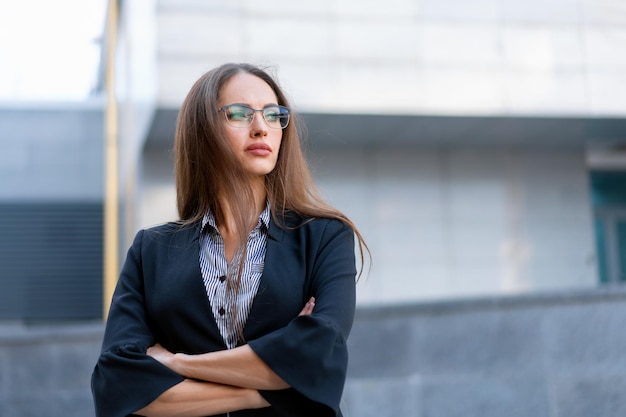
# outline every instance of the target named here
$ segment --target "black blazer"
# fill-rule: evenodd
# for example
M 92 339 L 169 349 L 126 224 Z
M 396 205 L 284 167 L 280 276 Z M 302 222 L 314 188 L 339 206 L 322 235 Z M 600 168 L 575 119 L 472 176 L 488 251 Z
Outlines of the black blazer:
M 229 413 L 234 417 L 269 417 L 342 416 L 339 409 L 347 368 L 347 352 L 346 341 L 352 325 L 355 306 L 355 268 L 354 235 L 351 229 L 338 220 L 316 219 L 304 222 L 302 218 L 292 215 L 284 228 L 270 221 L 264 271 L 244 331 L 244 338 L 260 358 L 292 387 L 286 390 L 260 391 L 272 407 Z M 145 354 L 147 349 L 157 341 L 170 351 L 196 354 L 226 349 L 212 313 L 202 279 L 199 262 L 199 225 L 189 226 L 170 223 L 138 232 L 129 250 L 113 297 L 100 356 L 92 375 L 92 389 L 97 417 L 124 417 L 147 405 L 163 392 L 185 379 Z M 297 316 L 310 296 L 316 296 L 315 312 L 308 316 Z

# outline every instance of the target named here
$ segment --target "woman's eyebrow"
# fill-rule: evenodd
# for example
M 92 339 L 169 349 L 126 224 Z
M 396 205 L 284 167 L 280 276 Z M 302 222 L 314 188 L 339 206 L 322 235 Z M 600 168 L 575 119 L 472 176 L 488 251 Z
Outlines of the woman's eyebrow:
M 236 103 L 231 103 L 226 105 L 240 105 L 250 107 L 252 108 L 253 107 L 251 104 L 247 103 L 239 102 L 234 102 Z M 278 106 L 280 105 L 274 102 L 270 102 L 266 104 L 261 108 L 264 108 L 272 106 Z

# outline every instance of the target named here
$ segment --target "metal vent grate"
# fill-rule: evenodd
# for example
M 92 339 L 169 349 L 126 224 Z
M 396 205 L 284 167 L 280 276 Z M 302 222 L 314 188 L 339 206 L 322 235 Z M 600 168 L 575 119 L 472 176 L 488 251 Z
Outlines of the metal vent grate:
M 28 203 L 12 204 L 2 203 L 0 207 L 0 319 L 35 320 L 90 319 L 102 317 L 102 254 L 103 216 L 101 203 Z

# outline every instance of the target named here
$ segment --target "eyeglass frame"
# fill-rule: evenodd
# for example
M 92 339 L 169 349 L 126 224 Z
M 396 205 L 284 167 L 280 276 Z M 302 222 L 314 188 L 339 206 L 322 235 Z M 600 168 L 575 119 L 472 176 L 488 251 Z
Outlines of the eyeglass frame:
M 218 112 L 223 112 L 225 116 L 226 122 L 231 126 L 237 128 L 245 128 L 251 126 L 254 120 L 254 115 L 257 112 L 261 112 L 264 121 L 270 128 L 275 129 L 284 129 L 288 127 L 290 120 L 291 111 L 288 107 L 280 105 L 270 104 L 266 106 L 261 109 L 255 109 L 250 106 L 246 104 L 240 103 L 233 103 L 231 104 L 225 105 L 217 109 Z M 231 123 L 231 122 L 226 111 L 229 107 L 237 106 L 246 108 L 252 111 L 253 115 L 250 119 L 247 125 L 243 126 L 237 126 Z M 287 123 L 283 126 L 278 127 L 272 126 L 267 120 L 264 111 L 269 108 L 278 108 L 281 114 L 285 113 L 287 117 Z

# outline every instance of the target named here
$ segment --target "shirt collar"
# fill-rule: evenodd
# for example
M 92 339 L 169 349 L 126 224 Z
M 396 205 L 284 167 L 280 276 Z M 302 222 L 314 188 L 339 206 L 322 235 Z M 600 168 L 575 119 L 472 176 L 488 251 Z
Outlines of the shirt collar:
M 266 231 L 269 230 L 271 214 L 270 213 L 270 204 L 269 200 L 266 200 L 266 204 L 264 210 L 260 213 L 258 222 L 255 228 L 264 227 Z M 215 230 L 218 230 L 214 214 L 209 210 L 203 217 L 200 231 L 204 232 L 207 226 L 209 226 Z

